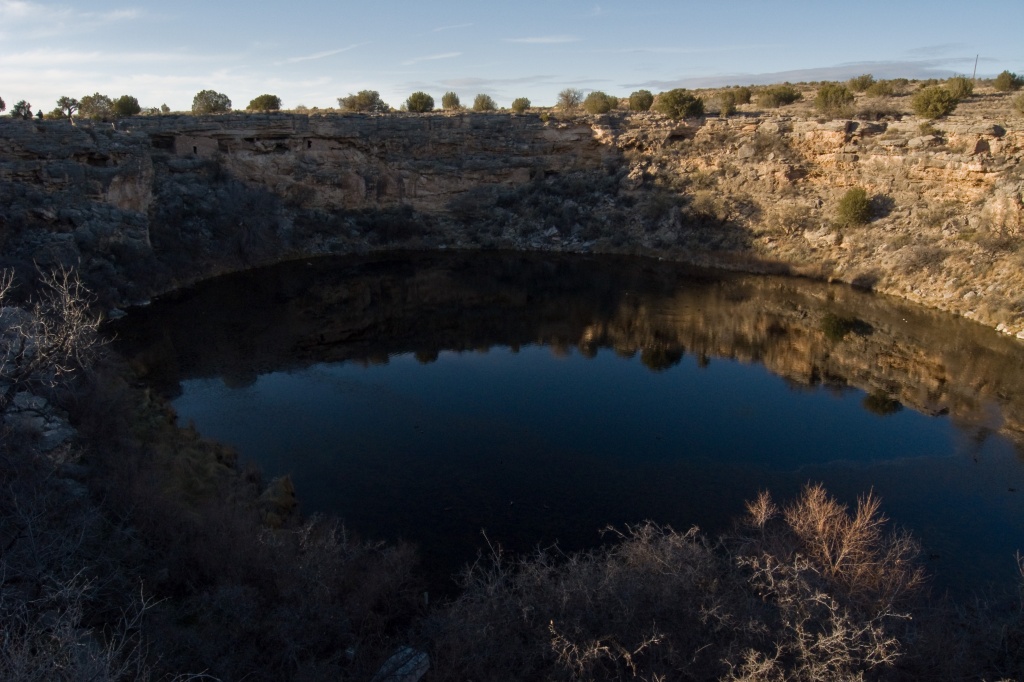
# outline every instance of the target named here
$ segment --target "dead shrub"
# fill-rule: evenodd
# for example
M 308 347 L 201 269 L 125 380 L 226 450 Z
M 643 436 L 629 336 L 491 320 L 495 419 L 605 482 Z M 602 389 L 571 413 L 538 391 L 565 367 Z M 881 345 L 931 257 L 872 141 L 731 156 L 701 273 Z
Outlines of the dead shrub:
M 660 675 L 700 677 L 724 672 L 716 647 L 707 643 L 718 632 L 724 642 L 731 639 L 729 613 L 738 609 L 722 607 L 730 597 L 728 565 L 695 529 L 683 534 L 648 523 L 613 532 L 617 544 L 589 552 L 565 555 L 553 548 L 516 561 L 496 548 L 465 571 L 461 595 L 430 620 L 426 633 L 434 640 L 438 679 L 607 679 L 650 678 Z
M 854 513 L 827 494 L 821 485 L 808 486 L 797 500 L 780 512 L 766 492 L 748 506 L 748 516 L 737 534 L 736 564 L 748 573 L 750 585 L 772 609 L 765 615 L 775 648 L 746 649 L 741 659 L 732 663 L 729 680 L 789 679 L 818 680 L 854 678 L 892 668 L 904 648 L 910 614 L 905 610 L 917 600 L 924 575 L 916 560 L 920 550 L 907 533 L 887 531 L 878 498 L 871 493 L 859 499 Z

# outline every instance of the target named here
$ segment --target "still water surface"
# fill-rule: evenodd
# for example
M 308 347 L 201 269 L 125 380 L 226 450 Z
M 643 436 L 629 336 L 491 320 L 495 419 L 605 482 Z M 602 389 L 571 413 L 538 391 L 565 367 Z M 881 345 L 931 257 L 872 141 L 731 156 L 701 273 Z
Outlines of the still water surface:
M 847 503 L 871 489 L 881 495 L 886 513 L 921 539 L 940 587 L 1013 580 L 1013 551 L 1024 548 L 1024 463 L 1018 453 L 1013 368 L 1021 364 L 1022 349 L 972 325 L 846 290 L 787 280 L 716 275 L 622 260 L 571 262 L 550 257 L 484 256 L 409 256 L 317 262 L 217 280 L 132 314 L 119 332 L 121 348 L 151 368 L 151 380 L 168 392 L 183 423 L 193 422 L 203 435 L 229 442 L 271 476 L 292 475 L 304 511 L 336 514 L 363 536 L 416 542 L 428 567 L 446 575 L 473 558 L 486 538 L 519 552 L 556 542 L 567 550 L 599 544 L 603 527 L 649 519 L 684 530 L 694 524 L 711 533 L 726 531 L 747 500 L 766 488 L 783 501 L 809 482 L 820 482 Z

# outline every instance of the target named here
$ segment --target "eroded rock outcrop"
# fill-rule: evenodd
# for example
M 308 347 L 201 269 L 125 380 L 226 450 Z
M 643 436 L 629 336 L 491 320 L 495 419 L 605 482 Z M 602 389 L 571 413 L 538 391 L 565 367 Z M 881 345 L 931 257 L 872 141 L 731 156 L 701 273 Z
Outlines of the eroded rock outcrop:
M 964 315 L 1011 334 L 1024 334 L 1021 263 L 1024 126 L 1013 120 L 990 120 L 964 113 L 923 128 L 918 120 L 822 121 L 747 113 L 727 119 L 674 122 L 654 114 L 624 114 L 562 120 L 525 116 L 462 113 L 455 115 L 231 115 L 215 117 L 144 117 L 108 124 L 0 120 L 0 246 L 7 266 L 76 264 L 108 305 L 126 304 L 217 273 L 308 255 L 390 249 L 486 248 L 647 254 L 699 264 L 762 272 L 786 272 L 849 282 Z M 851 186 L 864 186 L 873 197 L 875 220 L 863 228 L 838 225 L 835 220 L 837 199 Z

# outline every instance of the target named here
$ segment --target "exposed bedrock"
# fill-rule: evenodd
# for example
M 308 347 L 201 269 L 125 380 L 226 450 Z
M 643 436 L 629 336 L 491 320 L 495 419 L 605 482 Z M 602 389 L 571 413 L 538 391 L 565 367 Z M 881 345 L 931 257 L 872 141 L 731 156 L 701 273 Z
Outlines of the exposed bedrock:
M 952 116 L 924 129 L 916 118 L 882 121 L 816 120 L 746 114 L 731 118 L 676 122 L 654 114 L 620 114 L 562 120 L 531 115 L 461 113 L 422 115 L 254 115 L 138 117 L 116 123 L 0 120 L 0 251 L 5 267 L 76 265 L 106 305 L 124 305 L 218 273 L 310 255 L 393 249 L 501 249 L 631 253 L 755 272 L 789 273 L 842 281 L 954 312 L 1024 338 L 1024 243 L 1022 220 L 1024 125 L 1020 119 L 995 120 L 976 115 Z M 864 187 L 872 198 L 873 220 L 865 226 L 843 226 L 837 221 L 839 198 L 852 186 Z

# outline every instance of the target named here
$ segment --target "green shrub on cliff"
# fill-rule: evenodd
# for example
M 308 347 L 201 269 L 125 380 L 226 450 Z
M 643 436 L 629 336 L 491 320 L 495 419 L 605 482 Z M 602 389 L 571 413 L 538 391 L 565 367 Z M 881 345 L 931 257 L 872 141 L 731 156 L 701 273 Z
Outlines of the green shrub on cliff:
M 912 98 L 912 107 L 916 115 L 930 119 L 936 119 L 947 115 L 953 111 L 958 103 L 957 98 L 946 88 L 939 86 L 930 86 L 918 91 Z
M 993 85 L 997 91 L 1004 92 L 1019 90 L 1024 83 L 1024 78 L 1007 70 L 1003 70 L 994 80 Z
M 127 95 L 123 95 L 112 103 L 111 111 L 116 118 L 122 118 L 139 114 L 142 111 L 138 101 L 134 96 Z
M 846 192 L 839 202 L 837 210 L 837 222 L 842 225 L 850 226 L 866 224 L 871 218 L 872 214 L 871 203 L 866 191 L 860 187 L 853 187 Z
M 105 120 L 113 116 L 113 101 L 107 96 L 97 92 L 92 95 L 88 95 L 81 98 L 79 109 L 79 113 L 80 117 L 95 120 Z
M 70 119 L 76 111 L 78 111 L 80 107 L 80 103 L 78 99 L 62 96 L 56 101 L 57 109 L 61 111 L 62 117 Z
M 678 88 L 660 94 L 654 104 L 654 109 L 660 113 L 675 119 L 682 118 L 697 118 L 704 115 L 704 103 L 702 99 L 693 95 L 683 88 Z
M 390 107 L 381 98 L 378 92 L 370 90 L 364 90 L 355 94 L 351 94 L 345 97 L 338 98 L 339 107 L 344 111 L 385 113 L 389 111 Z
M 529 98 L 521 97 L 516 99 L 512 101 L 511 107 L 512 111 L 517 114 L 521 114 L 525 112 L 531 105 Z
M 893 96 L 897 90 L 891 81 L 883 80 L 872 84 L 864 90 L 865 94 L 869 97 L 876 98 Z
M 210 90 L 204 90 L 197 93 L 193 99 L 192 112 L 200 115 L 207 114 L 224 113 L 230 111 L 232 104 L 230 99 L 225 94 Z
M 594 115 L 606 113 L 616 107 L 618 103 L 618 99 L 608 95 L 601 91 L 593 91 L 588 94 L 583 103 L 584 110 L 588 113 Z
M 432 111 L 434 107 L 434 101 L 433 97 L 426 93 L 418 90 L 410 95 L 406 102 L 406 109 L 412 113 L 426 113 Z
M 0 112 L 3 112 L 6 108 L 6 104 L 2 98 L 0 98 Z
M 485 94 L 479 94 L 474 98 L 473 111 L 478 112 L 489 112 L 497 110 L 497 106 L 493 98 Z
M 749 104 L 751 102 L 752 92 L 751 88 L 746 86 L 740 86 L 738 87 L 732 88 L 731 92 L 734 93 L 736 104 L 739 105 Z
M 1024 93 L 1015 97 L 1012 102 L 1012 106 L 1015 111 L 1020 114 L 1024 115 Z
M 279 96 L 268 94 L 263 94 L 251 100 L 247 108 L 250 111 L 257 111 L 262 112 L 277 111 L 281 109 L 282 103 Z
M 822 113 L 831 116 L 848 115 L 855 98 L 853 94 L 846 86 L 836 83 L 826 83 L 820 87 L 814 102 L 815 108 Z
M 792 86 L 787 84 L 768 86 L 758 93 L 758 104 L 764 107 L 775 108 L 793 103 L 802 99 L 802 93 Z
M 654 101 L 654 95 L 648 90 L 643 89 L 632 93 L 629 98 L 629 107 L 630 111 L 649 111 Z
M 11 115 L 13 118 L 27 120 L 32 117 L 31 104 L 24 100 L 21 100 L 15 104 L 11 111 Z
M 863 74 L 847 81 L 846 85 L 851 90 L 855 92 L 864 92 L 876 82 L 872 74 Z
M 963 76 L 955 76 L 947 80 L 945 86 L 953 97 L 958 101 L 964 100 L 973 95 L 973 82 L 969 79 Z
M 460 98 L 455 92 L 449 91 L 442 96 L 441 101 L 442 109 L 447 111 L 459 109 L 461 107 Z
M 736 109 L 736 97 L 735 92 L 731 90 L 728 90 L 721 93 L 717 96 L 719 108 L 719 115 L 721 118 L 725 118 L 735 113 Z

